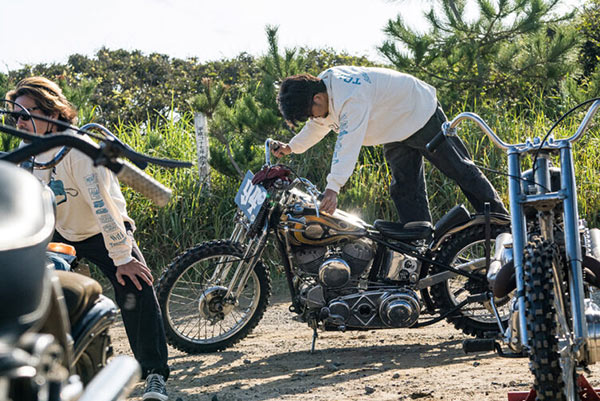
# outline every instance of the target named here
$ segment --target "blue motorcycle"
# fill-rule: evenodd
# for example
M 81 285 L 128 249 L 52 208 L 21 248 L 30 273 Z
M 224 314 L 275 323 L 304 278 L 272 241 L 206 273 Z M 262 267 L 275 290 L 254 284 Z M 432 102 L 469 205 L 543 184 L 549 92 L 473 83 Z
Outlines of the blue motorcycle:
M 525 143 L 511 144 L 502 141 L 479 116 L 473 113 L 461 113 L 442 127 L 442 132 L 428 146 L 431 151 L 441 144 L 445 136 L 456 135 L 456 128 L 462 121 L 473 120 L 491 140 L 508 155 L 508 185 L 511 219 L 511 234 L 505 233 L 496 238 L 495 256 L 489 265 L 487 276 L 495 299 L 511 297 L 511 316 L 506 327 L 498 320 L 502 335 L 501 341 L 513 352 L 505 356 L 527 356 L 530 361 L 530 369 L 535 378 L 534 389 L 538 400 L 578 400 L 582 374 L 588 366 L 600 361 L 600 309 L 593 301 L 592 295 L 600 286 L 600 230 L 588 228 L 586 221 L 579 218 L 572 146 L 584 135 L 600 105 L 600 99 L 591 99 L 572 109 L 555 124 L 543 138 L 528 139 Z M 582 106 L 592 103 L 574 135 L 564 139 L 555 139 L 551 133 L 566 116 Z M 497 350 L 502 355 L 502 349 L 495 339 L 481 339 L 465 342 L 465 351 Z M 528 156 L 532 159 L 532 168 L 526 171 L 523 167 Z

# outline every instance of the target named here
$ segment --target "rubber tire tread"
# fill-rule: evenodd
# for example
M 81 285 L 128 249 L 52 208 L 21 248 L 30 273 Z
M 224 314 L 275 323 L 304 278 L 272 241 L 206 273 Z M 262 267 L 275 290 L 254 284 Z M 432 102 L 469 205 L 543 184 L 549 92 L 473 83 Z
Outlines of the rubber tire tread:
M 535 378 L 534 387 L 537 394 L 536 400 L 542 401 L 547 400 L 560 401 L 567 400 L 564 391 L 564 384 L 558 351 L 558 342 L 556 336 L 556 325 L 554 301 L 554 286 L 552 268 L 553 260 L 556 256 L 557 248 L 551 243 L 542 241 L 540 237 L 533 237 L 525 249 L 524 256 L 524 274 L 526 301 L 526 314 L 528 335 L 531 349 L 529 367 Z
M 254 271 L 259 279 L 260 294 L 257 308 L 244 327 L 234 335 L 222 341 L 209 344 L 199 344 L 182 338 L 170 324 L 166 316 L 168 296 L 173 286 L 184 272 L 193 264 L 209 257 L 230 255 L 239 257 L 243 257 L 243 249 L 240 244 L 227 240 L 217 240 L 203 243 L 187 250 L 175 258 L 163 272 L 159 280 L 156 290 L 158 300 L 162 313 L 166 336 L 169 344 L 179 350 L 191 354 L 211 353 L 221 351 L 232 346 L 250 334 L 262 318 L 267 307 L 271 293 L 271 279 L 263 263 L 259 261 L 255 266 Z
M 485 225 L 475 225 L 457 233 L 448 239 L 442 246 L 435 260 L 444 264 L 450 264 L 458 252 L 470 244 L 478 241 L 485 240 Z M 477 321 L 468 316 L 461 314 L 459 309 L 459 312 L 447 317 L 446 320 L 464 333 L 479 338 L 489 337 L 489 333 L 500 332 L 496 322 L 490 323 L 485 323 Z M 452 301 L 452 297 L 448 290 L 447 281 L 430 287 L 430 294 L 435 306 L 439 309 L 441 314 L 453 308 L 456 304 Z M 501 233 L 505 232 L 509 232 L 511 226 L 491 224 L 489 229 L 492 241 Z M 444 270 L 432 264 L 430 275 L 437 274 Z

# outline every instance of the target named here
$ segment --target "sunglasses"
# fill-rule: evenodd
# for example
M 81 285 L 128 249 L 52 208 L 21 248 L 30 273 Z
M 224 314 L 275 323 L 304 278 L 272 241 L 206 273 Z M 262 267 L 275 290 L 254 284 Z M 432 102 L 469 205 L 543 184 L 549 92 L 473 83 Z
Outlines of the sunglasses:
M 32 117 L 29 113 L 29 112 L 41 109 L 38 107 L 34 107 L 27 109 L 22 110 L 24 111 L 13 112 L 13 116 L 17 122 L 20 118 L 23 121 L 29 121 Z

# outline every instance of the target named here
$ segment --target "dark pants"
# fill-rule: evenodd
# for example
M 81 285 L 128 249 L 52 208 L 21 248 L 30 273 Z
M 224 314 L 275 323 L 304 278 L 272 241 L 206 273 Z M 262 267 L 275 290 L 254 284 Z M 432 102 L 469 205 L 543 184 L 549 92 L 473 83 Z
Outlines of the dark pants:
M 441 124 L 448 120 L 439 104 L 437 109 L 426 125 L 410 137 L 403 141 L 384 144 L 384 154 L 392 174 L 392 181 L 390 187 L 390 193 L 398 212 L 400 222 L 404 223 L 412 221 L 432 221 L 428 202 L 423 161 L 423 156 L 445 175 L 455 181 L 477 212 L 483 212 L 485 201 L 490 203 L 492 212 L 508 214 L 494 188 L 481 171 L 472 161 L 467 149 L 461 139 L 456 136 L 446 138 L 433 154 L 426 149 L 427 143 L 431 141 L 441 129 Z
M 133 354 L 142 367 L 142 373 L 144 378 L 150 373 L 158 373 L 167 378 L 169 374 L 167 347 L 161 312 L 153 286 L 148 285 L 139 278 L 143 290 L 138 290 L 129 278 L 125 277 L 125 287 L 118 283 L 116 277 L 116 267 L 108 254 L 101 234 L 89 238 L 83 241 L 76 242 L 68 241 L 56 231 L 52 241 L 66 243 L 75 247 L 77 256 L 81 258 L 85 258 L 96 265 L 110 281 L 114 287 L 116 301 L 121 311 L 124 325 Z M 128 231 L 133 243 L 132 256 L 146 264 L 143 256 L 136 244 L 129 226 Z

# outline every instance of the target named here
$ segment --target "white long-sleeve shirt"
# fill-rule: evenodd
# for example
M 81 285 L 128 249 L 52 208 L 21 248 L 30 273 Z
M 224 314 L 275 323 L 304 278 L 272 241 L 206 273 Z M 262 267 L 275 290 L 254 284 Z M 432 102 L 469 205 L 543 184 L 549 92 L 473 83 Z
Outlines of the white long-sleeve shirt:
M 410 75 L 388 69 L 370 67 L 341 66 L 328 69 L 319 75 L 325 84 L 329 100 L 329 112 L 326 117 L 309 119 L 303 128 L 289 143 L 292 153 L 303 153 L 322 139 L 332 130 L 338 134 L 326 188 L 338 192 L 350 177 L 356 164 L 360 150 L 363 145 L 370 146 L 405 140 L 425 125 L 434 113 L 437 106 L 436 89 L 426 83 Z
M 92 160 L 84 154 L 72 148 L 66 156 L 55 168 L 52 187 L 55 194 L 57 206 L 56 213 L 56 229 L 62 236 L 70 241 L 81 241 L 101 233 L 110 257 L 117 266 L 127 263 L 132 260 L 132 240 L 127 234 L 124 223 L 128 222 L 135 231 L 134 221 L 127 215 L 125 199 L 122 194 L 118 180 L 112 172 L 104 167 L 94 167 Z M 50 170 L 34 170 L 34 174 L 44 182 L 48 183 L 50 176 Z M 45 162 L 52 159 L 57 150 L 55 149 L 36 157 L 37 161 Z M 84 136 L 87 140 L 91 141 L 90 137 Z

